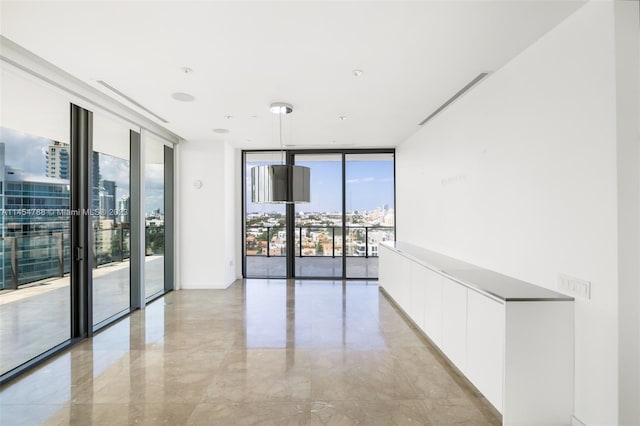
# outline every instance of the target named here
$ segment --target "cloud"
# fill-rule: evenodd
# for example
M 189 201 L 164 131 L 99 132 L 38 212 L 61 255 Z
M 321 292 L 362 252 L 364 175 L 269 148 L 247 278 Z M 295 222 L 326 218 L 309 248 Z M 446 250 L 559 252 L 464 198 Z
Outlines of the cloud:
M 145 164 L 145 171 L 144 181 L 145 191 L 145 212 L 149 212 L 159 208 L 164 213 L 164 164 Z
M 345 183 L 352 184 L 369 183 L 374 182 L 379 183 L 383 183 L 394 182 L 393 178 L 375 178 L 370 176 L 368 177 L 359 178 L 347 179 Z
M 130 161 L 106 154 L 100 153 L 99 158 L 101 179 L 115 181 L 117 186 L 116 191 L 116 200 L 118 200 L 125 195 L 129 195 L 130 191 L 129 187 L 130 173 Z
M 47 146 L 51 145 L 51 140 L 37 136 L 32 135 L 4 127 L 0 127 L 0 142 L 5 143 L 5 165 L 24 170 L 25 173 L 40 176 L 45 176 L 46 172 L 46 158 Z
M 0 126 L 0 143 L 5 143 L 5 165 L 20 169 L 29 174 L 40 176 L 46 176 L 46 159 L 47 147 L 51 144 L 52 140 L 28 134 L 8 128 Z M 115 181 L 117 186 L 116 201 L 124 195 L 128 195 L 130 191 L 130 161 L 116 157 L 100 152 L 99 160 L 100 164 L 100 174 L 102 179 Z M 146 164 L 144 180 L 145 190 L 145 211 L 149 212 L 158 208 L 164 211 L 164 164 Z
M 351 184 L 355 184 L 372 182 L 376 180 L 375 179 L 374 177 L 366 177 L 362 178 L 347 179 L 346 182 L 346 183 Z

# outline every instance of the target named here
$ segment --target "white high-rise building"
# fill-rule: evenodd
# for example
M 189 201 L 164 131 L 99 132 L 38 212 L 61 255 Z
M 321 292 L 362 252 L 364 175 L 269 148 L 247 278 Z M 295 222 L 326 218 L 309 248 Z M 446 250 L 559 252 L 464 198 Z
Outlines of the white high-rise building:
M 67 143 L 57 141 L 53 141 L 51 145 L 48 146 L 48 150 L 46 154 L 46 176 L 49 177 L 63 179 L 69 179 L 69 144 Z

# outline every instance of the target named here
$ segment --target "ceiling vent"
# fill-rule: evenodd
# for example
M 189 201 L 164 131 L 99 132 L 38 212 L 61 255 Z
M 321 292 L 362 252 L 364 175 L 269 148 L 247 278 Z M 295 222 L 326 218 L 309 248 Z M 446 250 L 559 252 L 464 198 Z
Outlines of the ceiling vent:
M 159 120 L 163 123 L 168 123 L 168 121 L 154 113 L 139 103 L 104 81 L 98 79 L 96 82 L 125 100 L 134 105 L 138 108 L 154 117 Z
M 468 91 L 477 84 L 489 74 L 488 72 L 483 72 L 478 75 L 460 90 L 439 107 L 432 113 L 418 124 L 422 126 L 425 124 L 441 112 L 447 107 Z

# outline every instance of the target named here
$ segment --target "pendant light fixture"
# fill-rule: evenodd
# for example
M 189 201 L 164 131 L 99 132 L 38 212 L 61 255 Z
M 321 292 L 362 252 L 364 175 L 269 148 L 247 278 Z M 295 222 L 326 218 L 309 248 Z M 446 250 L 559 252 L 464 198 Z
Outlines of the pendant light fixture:
M 251 168 L 251 191 L 253 203 L 276 204 L 306 203 L 310 202 L 310 169 L 306 167 L 286 164 L 282 139 L 282 117 L 293 112 L 293 108 L 289 103 L 277 102 L 270 105 L 270 111 L 278 115 L 279 127 L 279 136 L 282 164 L 258 166 Z

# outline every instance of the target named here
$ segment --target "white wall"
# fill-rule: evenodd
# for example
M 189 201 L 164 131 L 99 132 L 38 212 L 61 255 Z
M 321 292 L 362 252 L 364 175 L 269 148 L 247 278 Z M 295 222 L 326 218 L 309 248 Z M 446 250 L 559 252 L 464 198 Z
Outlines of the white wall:
M 242 153 L 240 149 L 234 149 L 234 161 L 237 168 L 235 175 L 235 189 L 234 191 L 235 197 L 234 201 L 235 205 L 235 219 L 234 228 L 239 235 L 241 235 L 243 231 L 243 225 L 244 221 L 242 204 L 243 200 L 242 185 Z M 235 269 L 235 275 L 236 279 L 242 278 L 242 258 L 244 249 L 244 245 L 241 238 L 241 241 L 236 240 Z
M 236 278 L 236 260 L 238 241 L 240 237 L 238 231 L 238 220 L 240 216 L 240 211 L 236 209 L 237 205 L 236 200 L 236 186 L 237 178 L 240 173 L 239 159 L 237 157 L 238 150 L 235 149 L 227 143 L 225 147 L 225 176 L 224 180 L 225 188 L 225 249 L 224 253 L 225 269 L 225 282 L 232 283 Z
M 620 410 L 619 425 L 640 425 L 640 9 L 638 2 L 625 1 L 616 3 L 616 69 L 617 95 L 618 183 L 618 224 L 619 310 L 619 380 Z
M 592 300 L 576 300 L 575 416 L 588 425 L 612 425 L 618 423 L 618 329 L 616 73 L 613 7 L 611 3 L 596 2 L 587 4 L 470 92 L 397 148 L 397 238 L 555 290 L 559 272 L 592 281 Z
M 25 133 L 63 142 L 69 143 L 69 129 L 70 125 L 69 110 L 70 97 L 60 93 L 44 82 L 29 75 L 2 61 L 0 65 L 0 86 L 2 90 L 2 95 L 0 99 L 1 125 L 6 128 L 16 129 Z M 33 117 L 39 117 L 35 121 Z
M 236 168 L 231 160 L 234 151 L 228 144 L 211 141 L 185 141 L 180 144 L 179 166 L 180 216 L 179 230 L 180 288 L 185 289 L 218 289 L 228 287 L 235 279 L 235 242 L 238 238 L 235 228 L 231 229 L 234 218 L 237 214 L 232 201 L 234 197 Z M 194 186 L 195 181 L 201 181 L 203 185 L 199 189 Z M 230 267 L 229 261 L 234 262 Z

